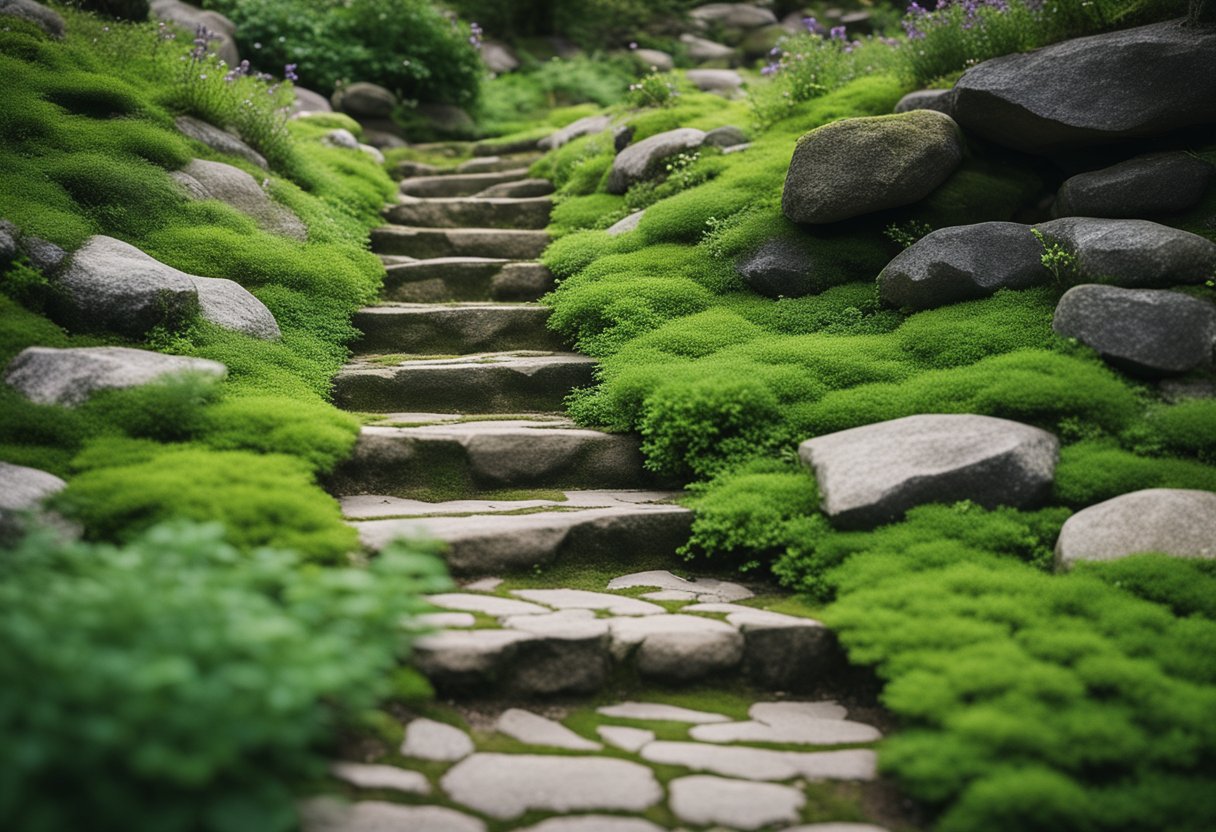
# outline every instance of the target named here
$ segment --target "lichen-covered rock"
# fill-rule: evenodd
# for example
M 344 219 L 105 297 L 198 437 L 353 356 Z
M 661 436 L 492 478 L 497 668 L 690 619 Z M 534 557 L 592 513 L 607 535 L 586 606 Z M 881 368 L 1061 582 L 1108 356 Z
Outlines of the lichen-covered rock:
M 930 89 L 914 91 L 903 96 L 895 106 L 893 112 L 902 113 L 917 110 L 934 110 L 949 115 L 953 115 L 954 103 L 954 95 L 953 90 Z
M 1216 244 L 1198 235 L 1146 220 L 1069 217 L 1038 224 L 1037 228 L 1049 243 L 1059 244 L 1074 256 L 1080 278 L 1090 282 L 1098 282 L 1130 288 L 1164 288 L 1179 284 L 1197 284 L 1211 278 L 1216 268 Z
M 952 503 L 966 499 L 989 508 L 1000 506 L 1024 507 L 1034 505 L 1050 492 L 1058 455 L 1059 441 L 1048 432 L 1010 420 L 971 414 L 921 414 L 832 433 L 802 442 L 799 450 L 803 463 L 814 471 L 819 486 L 822 510 L 836 526 L 853 529 L 870 528 L 899 519 L 909 508 L 926 503 Z
M 1216 347 L 1216 305 L 1172 291 L 1148 289 L 1127 289 L 1111 286 L 1086 284 L 1071 288 L 1058 302 L 1053 321 L 1053 329 L 1062 336 L 1075 338 L 1094 349 L 1107 361 L 1132 373 L 1152 377 L 1181 374 L 1200 367 L 1210 367 Z
M 1042 263 L 1042 247 L 1028 226 L 1009 222 L 987 222 L 972 225 L 949 227 L 932 232 L 899 254 L 883 269 L 878 278 L 879 294 L 883 302 L 894 307 L 921 310 L 989 296 L 1001 289 L 1023 289 L 1049 280 L 1051 275 Z
M 1029 53 L 1016 53 L 988 60 L 968 70 L 955 85 L 955 117 L 963 127 L 997 143 L 1025 151 L 1038 152 L 1128 138 L 1161 135 L 1184 127 L 1216 123 L 1216 72 L 1212 71 L 1212 55 L 1216 53 L 1216 27 L 1183 26 L 1178 20 L 1064 41 Z
M 0 15 L 5 15 L 28 21 L 40 27 L 49 35 L 56 38 L 62 38 L 65 30 L 65 25 L 62 18 L 58 13 L 34 0 L 0 0 Z
M 812 294 L 816 288 L 812 279 L 813 264 L 805 251 L 794 243 L 781 238 L 776 238 L 766 242 L 753 253 L 743 258 L 737 265 L 737 271 L 744 282 L 755 292 L 774 299 L 784 297 L 794 298 Z
M 331 99 L 334 109 L 358 118 L 389 118 L 397 104 L 397 98 L 391 91 L 379 85 L 367 82 L 356 82 L 347 85 L 335 92 Z
M 98 347 L 59 349 L 40 347 L 31 347 L 22 351 L 5 369 L 4 382 L 34 403 L 73 406 L 81 404 L 97 391 L 141 386 L 165 377 L 186 373 L 222 378 L 226 373 L 225 365 L 210 360 L 121 347 Z
M 1180 557 L 1216 559 L 1216 492 L 1176 489 L 1147 489 L 1122 495 L 1079 511 L 1068 519 L 1062 528 L 1056 544 L 1056 565 L 1066 568 L 1079 561 L 1107 561 L 1142 553 L 1158 553 Z
M 248 215 L 264 230 L 300 241 L 307 240 L 307 230 L 303 222 L 286 207 L 274 201 L 251 175 L 240 169 L 222 162 L 195 159 L 171 175 L 196 199 L 213 199 L 223 202 Z
M 260 154 L 239 138 L 228 132 L 206 122 L 190 116 L 180 116 L 175 119 L 175 124 L 181 133 L 219 152 L 238 156 L 264 169 L 269 169 L 268 161 Z
M 1053 206 L 1053 214 L 1058 217 L 1138 218 L 1179 213 L 1190 209 L 1202 199 L 1214 173 L 1212 165 L 1185 152 L 1166 152 L 1143 155 L 1109 167 L 1073 176 L 1061 186 Z
M 607 187 L 609 193 L 624 194 L 631 185 L 656 175 L 664 161 L 679 153 L 699 147 L 707 134 L 700 130 L 692 128 L 680 128 L 651 136 L 626 148 L 617 155 L 610 172 Z
M 962 162 L 963 142 L 957 126 L 949 116 L 929 109 L 893 115 L 846 119 L 822 126 L 804 135 L 796 145 L 784 186 L 782 205 L 784 214 L 794 222 L 813 224 L 828 223 L 920 201 L 946 180 Z

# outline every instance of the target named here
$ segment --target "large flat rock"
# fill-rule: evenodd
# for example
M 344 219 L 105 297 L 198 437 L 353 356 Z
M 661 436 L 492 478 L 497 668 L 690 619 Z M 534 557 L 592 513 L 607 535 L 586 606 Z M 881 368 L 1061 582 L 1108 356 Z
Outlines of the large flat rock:
M 485 832 L 486 825 L 477 818 L 440 806 L 406 805 L 381 801 L 362 801 L 351 804 L 344 804 L 332 798 L 314 798 L 301 807 L 301 829 L 305 832 L 389 832 L 393 830 L 416 830 L 420 832 Z
M 1066 568 L 1081 561 L 1107 561 L 1142 553 L 1158 553 L 1179 557 L 1216 559 L 1216 492 L 1176 489 L 1147 489 L 1122 495 L 1079 511 L 1066 521 L 1059 535 L 1055 549 L 1057 565 Z
M 467 197 L 422 199 L 403 196 L 400 201 L 385 210 L 385 216 L 389 222 L 400 225 L 437 228 L 455 228 L 470 227 L 516 229 L 544 229 L 548 224 L 553 202 L 548 197 L 522 198 L 495 198 Z
M 562 338 L 545 326 L 551 312 L 548 307 L 535 304 L 462 303 L 458 304 L 385 304 L 361 309 L 354 316 L 353 323 L 363 334 L 354 347 L 359 351 L 367 353 L 434 355 L 513 351 L 553 351 L 563 349 Z
M 557 722 L 520 708 L 510 708 L 500 715 L 495 727 L 497 731 L 528 745 L 543 746 L 578 751 L 597 751 L 603 749 L 599 743 L 586 739 Z
M 821 436 L 801 443 L 800 457 L 813 470 L 819 484 L 822 509 L 835 525 L 845 528 L 869 528 L 899 519 L 910 508 L 925 503 L 951 503 L 967 499 L 986 507 L 1035 505 L 1050 492 L 1058 453 L 1059 440 L 1045 431 L 1005 419 L 969 414 L 924 414 L 883 422 Z
M 6 367 L 4 381 L 34 403 L 73 406 L 81 404 L 98 391 L 142 386 L 170 376 L 194 374 L 221 379 L 226 373 L 226 367 L 218 362 L 192 357 L 168 355 L 151 351 L 120 347 L 95 347 L 60 349 L 31 346 L 23 351 Z
M 683 821 L 698 826 L 714 826 L 737 830 L 753 830 L 779 823 L 797 822 L 807 798 L 801 790 L 790 786 L 737 780 L 706 775 L 695 775 L 675 779 L 669 784 L 670 806 L 674 814 Z
M 489 301 L 514 302 L 538 300 L 556 286 L 553 276 L 541 263 L 514 261 L 489 257 L 442 257 L 387 264 L 381 299 L 388 301 L 411 303 L 440 303 L 468 301 Z
M 710 772 L 724 776 L 759 781 L 784 781 L 799 777 L 814 781 L 836 780 L 849 781 L 869 781 L 877 776 L 876 752 L 866 749 L 811 752 L 783 751 L 742 746 L 710 745 L 704 743 L 658 741 L 645 746 L 639 755 L 648 762 L 682 766 L 693 770 Z

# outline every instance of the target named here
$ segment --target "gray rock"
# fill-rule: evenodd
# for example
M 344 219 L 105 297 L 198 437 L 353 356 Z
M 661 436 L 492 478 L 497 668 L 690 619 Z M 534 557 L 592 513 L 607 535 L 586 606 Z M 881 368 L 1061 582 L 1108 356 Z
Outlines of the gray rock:
M 615 237 L 635 230 L 639 225 L 645 213 L 645 209 L 630 214 L 608 227 L 605 231 L 607 235 Z
M 641 818 L 601 815 L 586 815 L 582 816 L 560 817 L 551 818 L 533 826 L 518 830 L 518 832 L 663 832 L 662 828 Z
M 0 15 L 12 16 L 27 21 L 36 25 L 49 35 L 56 38 L 62 38 L 65 30 L 65 23 L 59 14 L 34 0 L 0 0 Z
M 221 278 L 210 278 L 191 275 L 197 291 L 200 314 L 205 319 L 223 328 L 243 333 L 249 336 L 265 340 L 274 340 L 282 336 L 275 318 L 268 308 L 250 292 L 236 282 Z
M 554 150 L 582 136 L 595 134 L 607 130 L 612 124 L 612 117 L 605 115 L 592 115 L 577 120 L 561 128 L 538 142 L 538 148 L 547 151 Z
M 1080 276 L 1087 282 L 1097 282 L 1131 288 L 1166 288 L 1179 284 L 1196 284 L 1212 278 L 1216 270 L 1216 244 L 1198 235 L 1145 220 L 1080 218 L 1059 219 L 1039 224 L 1037 228 L 1049 242 L 1056 242 L 1075 256 Z
M 778 784 L 749 782 L 704 775 L 676 778 L 669 785 L 671 810 L 681 821 L 698 826 L 718 826 L 736 830 L 752 830 L 778 823 L 791 823 L 799 819 L 807 798 L 800 789 Z
M 358 118 L 389 118 L 397 105 L 397 97 L 389 90 L 379 85 L 367 82 L 355 82 L 342 87 L 333 94 L 331 101 L 334 109 Z
M 120 347 L 97 347 L 62 349 L 31 347 L 22 351 L 6 368 L 4 381 L 30 400 L 38 404 L 51 404 L 71 407 L 81 404 L 97 391 L 141 386 L 171 375 L 190 373 L 220 378 L 226 374 L 226 367 L 216 361 Z
M 24 531 L 27 517 L 41 515 L 41 506 L 45 500 L 66 488 L 66 482 L 53 474 L 36 469 L 0 461 L 0 546 L 13 541 Z
M 1055 552 L 1057 566 L 1067 568 L 1080 561 L 1108 561 L 1143 553 L 1158 553 L 1178 557 L 1216 559 L 1216 492 L 1176 489 L 1147 489 L 1122 495 L 1079 511 L 1066 521 L 1057 540 Z
M 885 828 L 865 823 L 839 822 L 832 822 L 828 823 L 819 823 L 786 828 L 783 832 L 889 832 Z
M 475 124 L 471 116 L 463 109 L 455 105 L 439 103 L 424 103 L 417 106 L 416 111 L 418 115 L 430 122 L 431 127 L 441 133 L 451 135 L 467 134 L 475 130 Z
M 680 41 L 685 45 L 689 58 L 699 63 L 714 61 L 732 60 L 736 54 L 734 49 L 725 45 L 687 33 L 680 36 Z
M 473 614 L 461 612 L 437 612 L 435 613 L 426 613 L 414 616 L 412 620 L 413 624 L 420 628 L 434 629 L 453 628 L 471 628 L 476 626 L 477 620 Z
M 640 587 L 656 587 L 664 589 L 685 592 L 694 599 L 705 602 L 732 602 L 753 597 L 754 593 L 740 584 L 708 578 L 694 579 L 681 578 L 665 570 L 652 570 L 613 578 L 608 585 L 608 590 L 616 590 Z
M 1216 52 L 1216 28 L 1186 27 L 1177 20 L 1064 41 L 1029 53 L 1017 53 L 986 61 L 968 70 L 956 84 L 955 114 L 961 126 L 993 141 L 1019 150 L 1038 152 L 1128 138 L 1160 135 L 1189 126 L 1216 123 L 1216 74 L 1211 71 L 1211 55 Z
M 607 743 L 615 747 L 632 753 L 636 752 L 649 743 L 655 741 L 655 735 L 653 731 L 625 726 L 598 726 L 596 730 L 599 736 Z
M 608 193 L 624 194 L 630 186 L 660 173 L 662 163 L 670 157 L 682 152 L 696 149 L 703 143 L 706 133 L 693 128 L 679 128 L 651 136 L 626 148 L 615 157 L 607 184 Z
M 348 129 L 340 128 L 331 131 L 325 135 L 323 141 L 332 146 L 355 150 L 359 148 L 360 142 Z
M 690 730 L 689 737 L 700 742 L 723 743 L 777 743 L 811 745 L 836 745 L 874 742 L 881 739 L 881 733 L 870 725 L 836 718 L 801 717 L 767 722 L 755 720 L 744 722 L 696 726 Z
M 400 752 L 404 756 L 433 761 L 454 762 L 465 758 L 474 752 L 475 746 L 468 734 L 456 727 L 420 717 L 407 724 Z
M 263 230 L 303 242 L 307 239 L 307 230 L 303 222 L 286 207 L 274 201 L 251 175 L 236 167 L 220 162 L 194 159 L 183 168 L 171 175 L 196 199 L 216 199 L 250 216 Z
M 884 303 L 894 307 L 921 310 L 989 296 L 1001 289 L 1023 289 L 1050 281 L 1051 275 L 1042 262 L 1043 247 L 1028 226 L 1010 222 L 986 222 L 977 224 L 944 228 L 930 233 L 899 254 L 883 269 L 878 278 L 879 294 Z
M 917 110 L 933 110 L 953 116 L 954 104 L 954 94 L 953 90 L 930 89 L 914 91 L 903 96 L 895 106 L 893 112 L 902 113 Z
M 0 220 L 0 268 L 6 267 L 20 254 L 19 242 L 21 235 L 20 230 L 12 223 L 6 220 Z
M 730 97 L 739 91 L 743 83 L 742 77 L 735 70 L 725 69 L 693 69 L 686 72 L 687 80 L 703 92 L 711 92 Z
M 550 631 L 537 633 L 520 629 L 445 631 L 421 637 L 415 641 L 415 664 L 441 691 L 492 691 L 496 694 L 549 695 L 567 693 L 585 693 L 600 689 L 607 679 L 610 663 L 607 633 L 581 630 L 566 623 Z M 526 616 L 519 619 L 509 619 L 509 623 L 532 618 L 545 618 L 549 616 Z
M 503 44 L 491 41 L 483 41 L 480 49 L 482 60 L 488 70 L 496 74 L 503 74 L 515 71 L 521 64 L 510 48 Z
M 27 235 L 21 238 L 20 247 L 33 268 L 44 274 L 49 276 L 57 273 L 68 257 L 68 253 L 58 246 L 45 240 Z
M 442 609 L 475 612 L 497 617 L 528 615 L 541 615 L 549 613 L 550 609 L 540 605 L 496 596 L 468 593 L 447 593 L 427 596 L 429 602 Z
M 1214 173 L 1212 165 L 1185 152 L 1167 152 L 1143 155 L 1103 169 L 1073 176 L 1061 186 L 1052 209 L 1055 216 L 1133 218 L 1180 213 L 1194 207 L 1202 199 Z
M 393 830 L 410 830 L 414 832 L 486 832 L 485 824 L 480 820 L 445 807 L 420 805 L 406 805 L 381 801 L 361 801 L 349 805 L 329 797 L 307 800 L 300 808 L 300 824 L 303 832 L 389 832 Z
M 613 128 L 613 144 L 614 152 L 618 153 L 625 149 L 632 141 L 636 131 L 634 125 L 621 125 Z
M 642 676 L 664 680 L 685 681 L 713 676 L 738 666 L 743 658 L 744 638 L 734 627 L 722 622 L 693 616 L 672 614 L 634 618 L 615 618 L 610 621 L 614 654 L 621 658 L 632 653 L 635 667 Z
M 599 707 L 596 712 L 607 717 L 644 721 L 665 721 L 695 724 L 705 724 L 729 722 L 729 717 L 720 714 L 658 703 L 636 702 L 625 702 L 619 704 Z
M 922 414 L 832 433 L 802 442 L 799 450 L 803 463 L 814 470 L 820 489 L 822 510 L 836 525 L 846 528 L 868 528 L 898 520 L 909 508 L 925 503 L 950 503 L 968 499 L 988 508 L 1004 505 L 1016 507 L 1032 506 L 1050 492 L 1058 455 L 1058 441 L 1051 433 L 1016 422 L 974 414 Z
M 526 179 L 492 185 L 474 195 L 480 198 L 533 198 L 545 196 L 552 194 L 555 186 L 549 180 L 536 178 Z
M 754 61 L 770 58 L 773 54 L 773 49 L 779 47 L 790 34 L 789 28 L 779 23 L 758 28 L 748 32 L 739 44 L 739 48 L 742 52 L 746 61 Z
M 665 52 L 653 49 L 640 48 L 631 51 L 632 57 L 645 68 L 660 72 L 671 72 L 675 66 L 673 57 Z
M 707 146 L 725 148 L 746 144 L 749 140 L 743 130 L 733 125 L 722 126 L 707 132 L 703 144 Z
M 688 12 L 690 19 L 704 23 L 714 22 L 728 28 L 749 29 L 775 24 L 779 21 L 771 10 L 746 3 L 711 3 L 694 8 Z
M 815 781 L 828 780 L 865 781 L 876 777 L 876 753 L 868 749 L 810 752 L 783 751 L 742 746 L 721 746 L 695 742 L 678 742 L 658 741 L 645 746 L 639 755 L 648 762 L 683 766 L 690 769 L 756 781 L 783 781 L 801 777 Z
M 798 140 L 784 186 L 782 205 L 784 214 L 794 222 L 814 224 L 827 223 L 918 202 L 949 178 L 962 161 L 963 143 L 959 128 L 949 116 L 932 110 L 918 110 L 894 115 L 845 119 L 813 130 Z
M 557 722 L 522 709 L 512 708 L 502 713 L 496 723 L 496 730 L 525 744 L 581 751 L 597 751 L 603 749 L 600 744 L 586 739 Z
M 573 589 L 532 589 L 528 590 L 513 590 L 512 594 L 528 601 L 561 610 L 577 609 L 601 611 L 614 616 L 648 616 L 664 614 L 665 610 L 657 605 L 626 596 Z
M 534 810 L 560 813 L 591 810 L 641 812 L 662 800 L 663 792 L 651 769 L 637 763 L 612 758 L 480 753 L 463 760 L 442 777 L 441 786 L 452 800 L 491 817 L 504 820 L 515 818 Z
M 236 136 L 215 126 L 191 116 L 180 116 L 175 119 L 175 124 L 181 133 L 219 152 L 238 156 L 264 169 L 269 169 L 268 162 L 262 155 Z
M 1053 320 L 1053 329 L 1061 336 L 1075 338 L 1095 350 L 1109 363 L 1136 374 L 1153 377 L 1181 374 L 1200 367 L 1211 367 L 1216 340 L 1216 306 L 1201 300 L 1165 290 L 1137 290 L 1085 283 L 1068 290 L 1058 303 Z
M 293 89 L 295 96 L 292 106 L 293 113 L 321 113 L 332 112 L 332 106 L 329 98 L 321 94 L 294 84 Z
M 217 38 L 210 43 L 209 49 L 230 66 L 236 66 L 241 61 L 234 39 L 236 28 L 230 19 L 216 11 L 200 9 L 179 0 L 151 0 L 150 11 L 154 17 L 180 26 L 192 34 L 200 26 L 205 26 L 210 33 Z
M 796 298 L 814 293 L 816 287 L 813 281 L 813 264 L 805 251 L 793 242 L 782 238 L 775 238 L 765 242 L 758 250 L 738 261 L 737 270 L 744 283 L 756 293 L 775 299 L 785 297 Z
M 418 772 L 387 765 L 378 765 L 341 761 L 330 764 L 330 774 L 335 778 L 360 789 L 382 789 L 402 792 L 410 794 L 425 795 L 431 791 L 429 782 L 425 776 Z

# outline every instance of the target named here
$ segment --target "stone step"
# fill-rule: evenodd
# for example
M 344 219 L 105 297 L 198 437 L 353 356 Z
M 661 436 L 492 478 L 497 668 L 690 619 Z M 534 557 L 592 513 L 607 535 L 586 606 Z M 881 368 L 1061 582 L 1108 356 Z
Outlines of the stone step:
M 605 559 L 675 557 L 676 549 L 688 540 L 692 512 L 671 502 L 681 495 L 677 492 L 622 491 L 569 492 L 565 501 L 540 499 L 509 501 L 474 500 L 434 503 L 374 495 L 364 495 L 342 498 L 343 512 L 357 529 L 363 543 L 374 551 L 401 537 L 439 540 L 444 544 L 445 557 L 454 575 L 482 576 L 521 572 L 559 561 L 601 562 Z
M 535 152 L 539 153 L 538 146 L 538 139 L 534 137 L 527 137 L 505 142 L 498 140 L 489 140 L 478 142 L 473 145 L 472 152 L 475 157 L 481 157 L 500 156 Z
M 390 225 L 372 229 L 371 236 L 372 250 L 382 255 L 404 255 L 421 259 L 447 257 L 489 257 L 513 260 L 536 260 L 551 241 L 543 230 L 526 230 L 483 228 L 431 228 L 396 225 Z
M 497 353 L 473 355 L 454 359 L 430 359 L 403 361 L 391 366 L 372 360 L 355 360 L 340 371 L 334 379 L 333 394 L 335 404 L 346 409 L 367 412 L 389 412 L 406 408 L 420 408 L 467 413 L 523 413 L 561 410 L 564 399 L 573 388 L 592 384 L 595 364 L 594 359 L 571 353 Z
M 369 354 L 462 355 L 495 351 L 560 351 L 565 347 L 560 337 L 545 327 L 551 311 L 546 307 L 534 304 L 461 303 L 457 304 L 387 304 L 361 309 L 355 314 L 353 323 L 363 334 L 355 346 L 356 353 Z
M 528 168 L 522 167 L 510 170 L 478 173 L 456 173 L 409 177 L 400 182 L 399 189 L 402 194 L 418 197 L 451 197 L 470 196 L 488 187 L 502 183 L 528 179 Z
M 644 469 L 638 437 L 579 428 L 564 419 L 518 419 L 452 422 L 411 427 L 364 426 L 350 458 L 338 466 L 328 483 L 330 492 L 341 495 L 373 494 L 406 495 L 429 494 L 441 489 L 446 494 L 469 494 L 504 489 L 529 488 L 560 489 L 609 489 L 651 487 L 656 478 Z
M 476 156 L 460 164 L 455 170 L 455 174 L 467 174 L 512 171 L 529 167 L 541 157 L 541 152 L 532 152 L 483 156 Z
M 543 264 L 531 262 L 509 261 L 497 258 L 431 258 L 386 264 L 386 275 L 381 295 L 387 301 L 411 303 L 436 303 L 481 301 L 524 302 L 537 300 L 555 288 L 554 276 Z
M 530 198 L 551 195 L 555 189 L 552 181 L 537 178 L 520 180 L 493 185 L 479 192 L 474 196 L 485 198 Z
M 546 197 L 520 199 L 467 197 L 422 199 L 402 196 L 399 202 L 388 207 L 383 213 L 389 222 L 400 225 L 433 228 L 465 228 L 544 229 L 549 223 L 552 201 Z

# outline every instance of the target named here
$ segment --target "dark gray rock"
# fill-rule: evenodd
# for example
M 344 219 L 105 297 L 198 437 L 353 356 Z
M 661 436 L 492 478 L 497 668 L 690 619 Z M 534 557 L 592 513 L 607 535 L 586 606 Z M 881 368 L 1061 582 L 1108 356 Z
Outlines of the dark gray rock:
M 20 251 L 18 243 L 20 236 L 20 231 L 16 226 L 5 220 L 0 220 L 0 268 L 5 267 L 17 258 Z
M 1176 489 L 1148 489 L 1125 494 L 1079 511 L 1067 520 L 1061 530 L 1055 549 L 1057 566 L 1067 568 L 1080 561 L 1108 561 L 1143 553 L 1159 553 L 1179 557 L 1216 559 L 1216 492 Z
M 1081 278 L 1088 282 L 1098 282 L 1130 288 L 1164 288 L 1179 284 L 1197 284 L 1209 279 L 1216 273 L 1216 244 L 1198 235 L 1145 220 L 1083 218 L 1075 217 L 1058 219 L 1039 224 L 1037 228 L 1049 242 L 1057 243 L 1075 256 Z
M 65 250 L 54 244 L 36 237 L 24 236 L 20 243 L 21 250 L 25 255 L 33 268 L 46 275 L 56 274 L 69 255 Z
M 635 131 L 634 125 L 621 125 L 613 129 L 613 136 L 614 152 L 619 153 L 629 145 L 633 138 Z
M 812 280 L 813 264 L 805 251 L 788 240 L 777 238 L 766 242 L 755 252 L 740 261 L 736 267 L 741 278 L 754 291 L 769 298 L 800 297 L 814 293 L 814 285 Z
M 4 382 L 34 403 L 72 407 L 82 403 L 98 391 L 142 386 L 167 376 L 190 373 L 219 378 L 226 374 L 226 367 L 221 363 L 205 359 L 170 355 L 145 350 L 117 347 L 97 347 L 62 349 L 31 347 L 19 353 L 5 369 Z
M 1183 212 L 1196 205 L 1202 198 L 1213 177 L 1213 166 L 1185 152 L 1167 152 L 1140 156 L 1100 170 L 1079 174 L 1068 179 L 1059 190 L 1052 212 L 1057 217 L 1139 218 Z
M 398 104 L 396 96 L 389 90 L 379 85 L 367 82 L 354 82 L 336 91 L 331 99 L 334 109 L 358 118 L 388 118 Z
M 609 129 L 612 123 L 611 117 L 606 115 L 592 115 L 577 120 L 546 137 L 539 140 L 538 147 L 544 151 L 554 150 L 575 139 L 588 135 L 599 133 Z
M 1013 421 L 972 414 L 924 414 L 863 426 L 810 439 L 800 444 L 801 461 L 814 471 L 819 486 L 822 510 L 839 528 L 864 529 L 898 520 L 908 509 L 924 503 L 951 503 L 967 499 L 988 508 L 999 506 L 1025 507 L 1038 503 L 1050 493 L 1060 444 L 1051 433 Z
M 182 169 L 171 174 L 195 199 L 213 199 L 223 202 L 249 216 L 264 230 L 302 242 L 307 239 L 307 229 L 301 220 L 286 207 L 274 201 L 251 175 L 240 169 L 222 162 L 194 159 Z
M 784 214 L 794 222 L 814 224 L 828 223 L 920 201 L 946 180 L 962 162 L 963 142 L 959 128 L 949 116 L 935 111 L 920 110 L 894 115 L 846 119 L 825 125 L 804 135 L 795 148 L 784 187 L 782 206 Z
M 269 169 L 268 161 L 261 155 L 238 137 L 211 124 L 189 116 L 180 116 L 174 120 L 178 130 L 185 135 L 219 152 L 238 156 L 264 169 Z
M 747 135 L 739 128 L 732 125 L 728 125 L 708 131 L 705 137 L 704 144 L 711 147 L 726 148 L 746 144 L 748 140 Z
M 883 269 L 878 278 L 879 294 L 883 302 L 896 308 L 929 309 L 957 302 L 990 296 L 1001 289 L 1024 289 L 1050 280 L 1051 275 L 1041 262 L 1042 247 L 1027 225 L 1004 222 L 988 222 L 979 224 L 944 228 L 930 233 L 898 255 Z
M 153 16 L 159 19 L 176 24 L 192 33 L 200 26 L 205 26 L 209 32 L 217 38 L 210 43 L 210 49 L 230 66 L 236 66 L 240 61 L 240 56 L 234 41 L 236 26 L 230 19 L 216 11 L 201 9 L 178 0 L 151 0 L 150 9 Z
M 1151 377 L 1181 374 L 1199 367 L 1210 367 L 1216 342 L 1216 306 L 1201 300 L 1165 290 L 1120 288 L 1112 286 L 1086 284 L 1071 288 L 1060 300 L 1053 319 L 1053 328 L 1060 336 L 1075 338 L 1094 349 L 1108 362 L 1130 372 Z
M 1128 138 L 1160 135 L 1189 126 L 1216 123 L 1216 72 L 1212 72 L 1212 57 L 1216 52 L 1216 27 L 1185 27 L 1177 20 L 1064 41 L 1032 52 L 1013 54 L 986 61 L 968 70 L 956 84 L 955 116 L 963 127 L 997 143 L 1025 151 L 1039 152 Z
M 32 23 L 40 27 L 49 35 L 56 38 L 62 38 L 65 30 L 65 25 L 61 15 L 34 0 L 0 0 L 0 14 L 15 17 Z
M 623 194 L 635 183 L 657 175 L 663 162 L 676 154 L 698 148 L 705 138 L 705 132 L 691 128 L 680 128 L 649 137 L 628 147 L 617 155 L 610 172 L 607 187 L 608 193 Z
M 909 112 L 915 110 L 932 110 L 953 116 L 954 102 L 954 90 L 939 90 L 931 89 L 914 91 L 903 96 L 895 106 L 893 112 L 898 113 Z
M 43 502 L 66 487 L 66 482 L 58 477 L 44 471 L 0 461 L 0 545 L 6 545 L 17 540 L 26 529 L 28 519 L 42 514 Z

